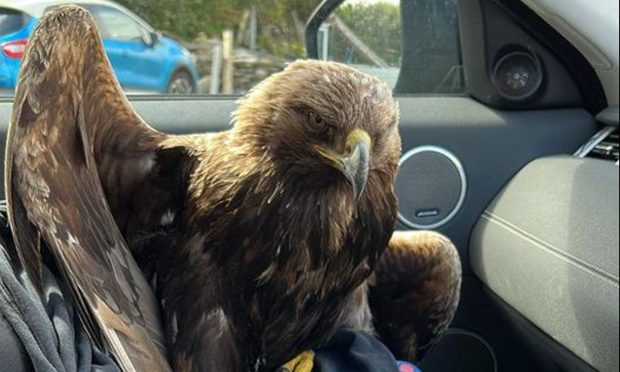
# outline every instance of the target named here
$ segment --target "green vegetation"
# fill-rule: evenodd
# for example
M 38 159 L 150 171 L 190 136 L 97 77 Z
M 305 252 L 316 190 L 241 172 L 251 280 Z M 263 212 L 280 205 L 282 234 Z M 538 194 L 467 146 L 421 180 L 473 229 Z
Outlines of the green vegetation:
M 394 66 L 400 66 L 401 42 L 400 6 L 384 2 L 368 4 L 360 3 L 346 3 L 337 10 L 336 14 L 362 41 L 388 64 Z M 361 54 L 355 53 L 350 43 L 345 39 L 341 33 L 332 33 L 330 52 L 342 54 L 337 56 L 331 55 L 334 59 L 348 63 L 367 62 Z
M 225 29 L 238 30 L 245 11 L 254 6 L 257 12 L 258 34 L 258 43 L 259 47 L 278 56 L 303 57 L 305 53 L 304 42 L 297 28 L 305 23 L 321 0 L 116 0 L 142 17 L 157 29 L 182 40 L 190 41 L 202 33 L 211 38 L 219 38 Z M 400 34 L 399 9 L 396 5 L 385 3 L 366 4 L 362 3 L 352 3 L 343 5 L 336 14 L 373 50 L 390 65 L 397 65 L 400 53 Z M 334 56 L 337 60 L 354 62 L 360 56 L 351 51 L 351 46 L 343 36 L 336 31 L 332 35 L 333 50 L 337 50 L 351 55 Z
M 170 0 L 117 0 L 117 2 L 125 6 L 146 20 L 157 29 L 183 40 L 193 40 L 198 34 L 203 33 L 210 37 L 218 38 L 225 29 L 237 30 L 243 16 L 243 12 L 255 5 L 257 12 L 259 46 L 279 55 L 292 54 L 296 56 L 303 55 L 303 40 L 299 39 L 294 20 L 294 13 L 302 23 L 310 16 L 315 7 L 319 4 L 321 0 Z

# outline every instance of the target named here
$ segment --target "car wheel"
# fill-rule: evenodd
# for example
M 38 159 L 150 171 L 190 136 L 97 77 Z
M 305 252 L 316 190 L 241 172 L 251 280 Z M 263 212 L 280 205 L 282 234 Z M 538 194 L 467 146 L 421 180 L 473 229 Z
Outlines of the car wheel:
M 167 93 L 172 94 L 188 94 L 194 92 L 194 85 L 193 80 L 190 74 L 185 71 L 179 71 L 174 73 L 168 85 Z

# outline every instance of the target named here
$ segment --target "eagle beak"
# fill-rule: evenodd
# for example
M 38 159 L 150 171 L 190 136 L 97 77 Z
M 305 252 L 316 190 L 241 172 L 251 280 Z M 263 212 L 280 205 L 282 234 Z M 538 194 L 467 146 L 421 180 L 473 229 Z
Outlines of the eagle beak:
M 347 153 L 343 155 L 320 146 L 316 147 L 318 153 L 332 164 L 332 165 L 341 172 L 352 185 L 355 199 L 358 199 L 363 192 L 367 182 L 369 170 L 369 159 L 371 147 L 371 141 L 369 135 L 364 131 L 360 129 L 355 129 L 348 134 L 346 138 L 346 149 Z

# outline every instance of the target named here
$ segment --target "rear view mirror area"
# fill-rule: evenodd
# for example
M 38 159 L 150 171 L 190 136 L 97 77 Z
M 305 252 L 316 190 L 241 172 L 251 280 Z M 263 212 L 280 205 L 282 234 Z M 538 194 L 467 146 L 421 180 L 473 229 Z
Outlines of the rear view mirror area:
M 464 89 L 463 69 L 460 54 L 460 44 L 456 1 L 408 0 L 326 0 L 315 12 L 307 24 L 306 33 L 306 46 L 308 57 L 345 63 L 372 75 L 386 82 L 398 94 L 449 94 L 462 93 Z
M 372 75 L 386 82 L 390 87 L 395 88 L 401 64 L 401 26 L 400 5 L 398 0 L 373 0 L 367 1 L 347 0 L 339 3 L 319 24 L 316 29 L 310 21 L 308 29 L 316 40 L 315 48 L 308 46 L 309 56 L 317 59 L 334 61 L 346 64 Z M 311 51 L 316 53 L 310 55 Z

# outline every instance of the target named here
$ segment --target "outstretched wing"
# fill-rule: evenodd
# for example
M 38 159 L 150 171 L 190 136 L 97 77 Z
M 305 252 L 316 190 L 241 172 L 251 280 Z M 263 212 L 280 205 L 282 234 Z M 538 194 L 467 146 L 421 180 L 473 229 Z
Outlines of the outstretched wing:
M 40 284 L 41 264 L 40 247 L 47 246 L 70 289 L 83 322 L 92 339 L 111 352 L 123 370 L 165 371 L 170 369 L 166 361 L 159 315 L 153 294 L 132 257 L 111 211 L 127 202 L 133 190 L 153 166 L 156 148 L 167 137 L 145 124 L 130 106 L 114 76 L 92 17 L 84 10 L 75 6 L 63 6 L 50 12 L 41 19 L 31 38 L 22 64 L 10 126 L 6 158 L 6 187 L 9 206 L 9 216 L 15 242 L 22 265 L 36 285 Z

